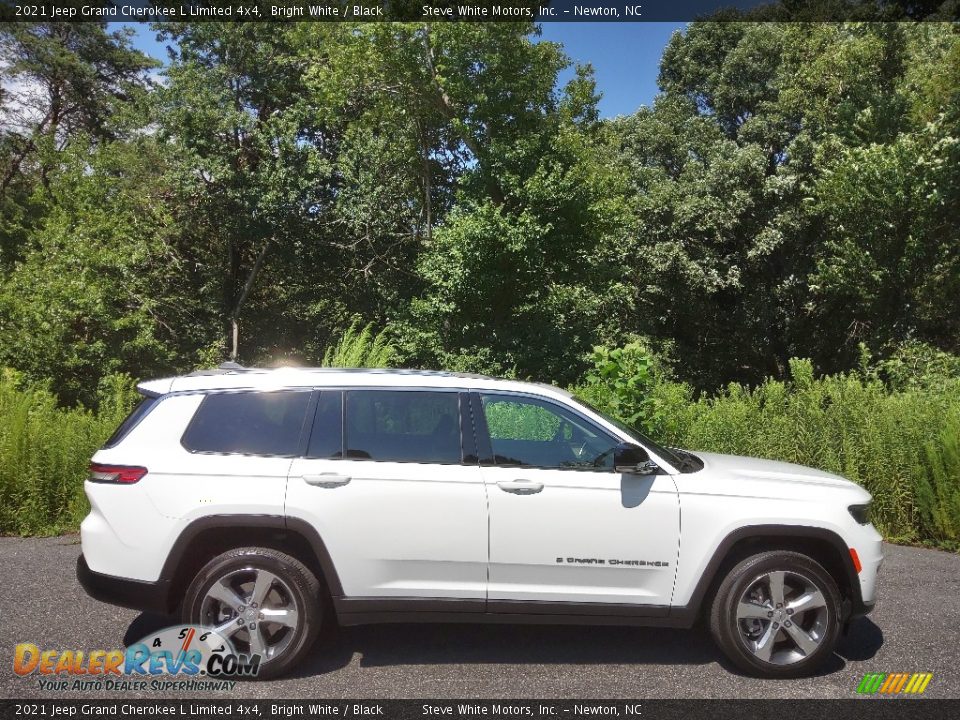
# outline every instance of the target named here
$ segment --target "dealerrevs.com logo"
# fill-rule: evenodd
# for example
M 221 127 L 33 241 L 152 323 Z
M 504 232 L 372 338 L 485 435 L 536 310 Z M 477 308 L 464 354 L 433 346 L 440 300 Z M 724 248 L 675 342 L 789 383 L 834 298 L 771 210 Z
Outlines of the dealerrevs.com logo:
M 103 691 L 142 692 L 148 690 L 232 690 L 236 679 L 254 677 L 259 673 L 261 655 L 239 655 L 228 640 L 213 630 L 192 625 L 170 627 L 148 636 L 122 650 L 104 650 L 42 649 L 33 643 L 19 643 L 14 650 L 13 669 L 18 676 L 37 676 L 40 689 L 47 691 Z
M 862 694 L 899 695 L 914 695 L 924 693 L 933 677 L 933 673 L 868 673 L 863 678 L 857 688 L 856 692 Z

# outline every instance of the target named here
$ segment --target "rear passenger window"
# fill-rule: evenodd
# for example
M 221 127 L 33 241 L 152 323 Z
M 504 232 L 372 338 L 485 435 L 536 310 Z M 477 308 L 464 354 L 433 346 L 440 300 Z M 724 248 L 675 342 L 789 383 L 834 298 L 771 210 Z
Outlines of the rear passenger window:
M 249 392 L 210 394 L 202 402 L 182 439 L 182 444 L 190 451 L 275 456 L 291 456 L 297 454 L 301 430 L 311 392 L 279 392 Z
M 371 391 L 362 390 L 346 392 L 345 420 L 347 457 L 386 461 L 454 464 L 461 462 L 461 447 L 459 421 L 459 394 L 454 392 L 408 391 Z

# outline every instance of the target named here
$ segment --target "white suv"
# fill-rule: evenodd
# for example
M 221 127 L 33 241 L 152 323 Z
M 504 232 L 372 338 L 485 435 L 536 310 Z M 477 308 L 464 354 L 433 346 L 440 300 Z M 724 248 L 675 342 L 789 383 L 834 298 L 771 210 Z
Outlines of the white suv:
M 740 668 L 757 676 L 788 677 L 809 673 L 831 655 L 844 623 L 873 609 L 882 538 L 869 522 L 869 493 L 833 474 L 785 463 L 665 448 L 555 387 L 446 372 L 373 370 L 253 369 L 230 366 L 140 384 L 144 400 L 95 456 L 85 488 L 92 510 L 83 523 L 78 578 L 93 597 L 132 608 L 181 615 L 184 621 L 218 629 L 241 652 L 261 655 L 261 678 L 281 674 L 305 656 L 322 625 L 418 621 L 656 625 L 687 628 L 704 616 L 723 652 Z

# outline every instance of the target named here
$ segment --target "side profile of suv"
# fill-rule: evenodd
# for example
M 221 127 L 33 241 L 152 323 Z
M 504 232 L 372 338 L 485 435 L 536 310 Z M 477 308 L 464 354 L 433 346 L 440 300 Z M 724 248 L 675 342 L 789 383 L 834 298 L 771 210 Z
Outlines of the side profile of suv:
M 724 653 L 741 669 L 760 676 L 789 677 L 809 673 L 831 655 L 844 623 L 873 609 L 877 573 L 882 560 L 881 538 L 869 521 L 870 495 L 859 486 L 829 473 L 785 463 L 665 448 L 555 387 L 446 372 L 370 370 L 224 368 L 140 384 L 144 399 L 94 458 L 85 488 L 92 510 L 83 522 L 78 578 L 93 598 L 137 609 L 181 616 L 184 621 L 218 629 L 239 651 L 261 655 L 261 678 L 282 674 L 306 654 L 324 623 L 424 622 L 591 623 L 689 627 L 702 616 Z

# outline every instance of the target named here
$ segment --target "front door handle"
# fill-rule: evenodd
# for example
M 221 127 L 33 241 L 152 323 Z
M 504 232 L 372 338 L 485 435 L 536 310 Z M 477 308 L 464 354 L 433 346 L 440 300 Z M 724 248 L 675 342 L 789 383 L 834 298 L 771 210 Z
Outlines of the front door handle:
M 343 486 L 349 483 L 353 479 L 349 476 L 333 473 L 322 473 L 318 474 L 304 475 L 302 477 L 307 484 L 318 487 L 329 488 L 334 488 Z
M 499 481 L 497 484 L 500 489 L 506 492 L 521 495 L 525 495 L 536 494 L 543 490 L 544 486 L 542 482 L 521 479 L 506 481 Z

